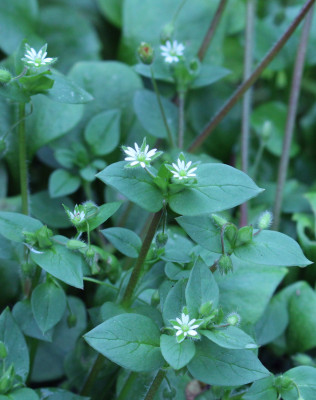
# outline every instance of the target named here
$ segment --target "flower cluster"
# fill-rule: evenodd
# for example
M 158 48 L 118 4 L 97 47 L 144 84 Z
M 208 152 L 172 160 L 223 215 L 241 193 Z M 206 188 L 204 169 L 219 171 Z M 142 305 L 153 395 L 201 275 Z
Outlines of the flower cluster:
M 159 157 L 163 153 L 155 149 L 149 150 L 149 145 L 146 144 L 146 138 L 145 138 L 140 148 L 136 142 L 134 145 L 135 148 L 122 146 L 123 150 L 128 157 L 125 157 L 125 161 L 127 161 L 130 163 L 126 167 L 136 167 L 140 166 L 144 168 L 148 167 L 152 161 Z
M 183 160 L 179 158 L 178 157 L 177 164 L 173 163 L 172 164 L 173 169 L 170 169 L 170 171 L 173 175 L 173 178 L 179 179 L 180 181 L 195 177 L 196 177 L 196 174 L 194 173 L 197 169 L 197 167 L 191 167 L 192 163 L 192 160 L 187 163 Z
M 194 319 L 190 320 L 189 315 L 183 312 L 181 315 L 181 318 L 176 318 L 176 320 L 170 320 L 171 323 L 176 331 L 176 339 L 178 343 L 181 343 L 186 337 L 197 338 L 199 337 L 199 333 L 195 330 L 200 326 L 203 321 Z
M 183 55 L 184 49 L 185 51 L 185 47 L 182 43 L 178 43 L 175 39 L 172 43 L 168 40 L 165 44 L 160 46 L 161 51 L 161 55 L 165 58 L 164 59 L 165 62 L 170 64 L 179 62 L 179 61 Z
M 83 206 L 79 205 L 75 205 L 74 210 L 72 213 L 65 205 L 64 207 L 67 214 L 70 220 L 75 226 L 79 225 L 85 221 L 86 217 L 85 210 L 84 212 Z
M 45 66 L 51 65 L 53 63 L 58 59 L 56 58 L 52 58 L 46 57 L 47 55 L 47 44 L 44 45 L 38 52 L 33 48 L 32 48 L 27 44 L 25 44 L 26 51 L 23 58 L 21 60 L 27 64 L 27 66 L 38 68 Z

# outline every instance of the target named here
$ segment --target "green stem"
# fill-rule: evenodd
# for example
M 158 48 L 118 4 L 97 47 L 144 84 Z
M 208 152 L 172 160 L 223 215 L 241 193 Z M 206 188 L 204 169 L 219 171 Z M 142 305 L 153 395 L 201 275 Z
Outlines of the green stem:
M 294 130 L 301 84 L 309 35 L 313 16 L 314 7 L 312 7 L 307 16 L 302 31 L 300 41 L 298 47 L 293 76 L 286 124 L 282 155 L 279 166 L 278 175 L 275 203 L 274 206 L 274 220 L 272 228 L 276 230 L 278 229 L 280 221 L 280 217 L 282 205 L 284 185 L 286 180 L 290 154 L 290 149 L 293 137 Z
M 159 107 L 163 120 L 166 130 L 169 143 L 172 147 L 174 147 L 174 143 L 173 139 L 172 134 L 169 127 L 165 113 L 162 103 L 159 90 L 154 76 L 154 72 L 152 67 L 150 65 L 150 68 L 152 83 L 157 99 Z
M 233 94 L 231 97 L 223 106 L 198 136 L 191 144 L 188 149 L 188 151 L 192 152 L 202 145 L 208 137 L 243 95 L 255 82 L 260 76 L 263 71 L 277 55 L 292 35 L 300 23 L 313 5 L 316 0 L 308 0 L 302 8 L 300 12 L 287 30 L 270 50 L 262 60 L 249 78 L 244 82 L 239 87 Z
M 119 395 L 116 400 L 125 400 L 130 398 L 131 393 L 131 389 L 134 382 L 137 376 L 137 373 L 131 371 L 122 389 L 121 390 Z
M 177 9 L 172 19 L 172 24 L 174 24 L 180 12 L 187 0 L 182 0 L 182 2 Z
M 83 387 L 80 394 L 83 396 L 86 396 L 90 394 L 94 383 L 103 365 L 105 359 L 103 355 L 99 354 L 98 355 L 92 367 Z
M 144 400 L 153 400 L 155 396 L 155 395 L 159 388 L 166 374 L 166 371 L 162 370 L 159 370 L 147 392 L 144 398 Z
M 137 260 L 134 268 L 130 277 L 122 302 L 127 308 L 131 304 L 133 295 L 138 282 L 141 275 L 142 268 L 144 263 L 151 244 L 160 221 L 163 210 L 161 210 L 154 214 L 154 215 L 145 237 Z
M 209 27 L 208 31 L 207 31 L 200 48 L 198 52 L 198 57 L 200 61 L 204 61 L 203 60 L 212 40 L 214 37 L 215 32 L 222 15 L 226 6 L 227 2 L 227 0 L 221 0 Z
M 185 97 L 186 93 L 184 91 L 180 91 L 178 95 L 179 112 L 178 129 L 178 146 L 181 150 L 183 147 L 184 138 L 185 124 L 184 113 L 185 101 Z
M 245 39 L 244 68 L 244 82 L 248 79 L 251 74 L 253 62 L 254 24 L 255 18 L 256 0 L 247 0 L 247 17 Z M 250 117 L 252 101 L 252 90 L 248 90 L 245 94 L 243 99 L 242 118 L 242 127 L 241 150 L 241 157 L 242 171 L 248 173 L 249 144 L 250 130 Z M 246 201 L 240 207 L 240 226 L 246 226 L 248 223 L 248 205 Z
M 251 175 L 254 181 L 256 179 L 257 173 L 258 168 L 261 161 L 266 144 L 264 140 L 260 138 L 260 143 L 252 169 Z
M 26 215 L 30 214 L 29 213 L 28 196 L 28 186 L 27 188 L 28 180 L 27 166 L 26 155 L 26 149 L 25 126 L 25 104 L 20 102 L 19 107 L 19 117 L 20 123 L 18 127 L 19 154 L 19 159 L 20 181 L 20 188 L 22 203 L 22 213 Z

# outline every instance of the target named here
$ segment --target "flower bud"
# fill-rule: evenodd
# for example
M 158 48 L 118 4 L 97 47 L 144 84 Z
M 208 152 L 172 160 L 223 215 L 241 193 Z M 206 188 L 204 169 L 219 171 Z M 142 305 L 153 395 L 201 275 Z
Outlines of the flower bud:
M 208 301 L 210 302 L 205 303 L 201 306 L 199 310 L 199 314 L 202 315 L 207 316 L 211 314 L 213 310 L 213 301 Z
M 225 254 L 221 256 L 218 263 L 220 273 L 225 276 L 228 272 L 233 271 L 233 264 L 231 259 L 229 255 Z
M 0 69 L 0 83 L 2 84 L 6 84 L 10 82 L 12 78 L 12 76 L 10 72 L 4 69 Z
M 263 140 L 266 141 L 270 138 L 272 129 L 272 124 L 270 120 L 266 120 L 268 121 L 265 121 L 262 128 L 262 132 L 261 135 Z
M 13 363 L 2 375 L 0 379 L 0 394 L 4 394 L 8 392 L 10 392 L 13 387 L 15 377 L 15 373 Z
M 67 318 L 67 324 L 69 328 L 72 328 L 76 326 L 77 322 L 77 318 L 75 314 L 69 314 Z
M 73 239 L 71 239 L 67 242 L 66 247 L 72 250 L 76 250 L 81 249 L 86 247 L 87 245 L 86 243 L 79 240 Z
M 151 45 L 147 43 L 143 42 L 142 42 L 138 48 L 138 55 L 142 63 L 148 65 L 152 64 L 154 57 L 154 51 Z
M 172 23 L 167 23 L 163 28 L 161 32 L 160 39 L 163 44 L 167 42 L 169 40 L 171 40 L 174 32 L 174 24 Z
M 222 227 L 229 222 L 224 218 L 216 214 L 212 214 L 212 217 L 214 222 L 217 226 L 221 228 Z
M 234 246 L 238 231 L 238 228 L 233 224 L 228 224 L 225 228 L 225 236 L 228 240 L 232 246 Z
M 240 324 L 241 320 L 241 318 L 239 314 L 235 312 L 231 312 L 226 318 L 227 325 L 228 324 L 232 326 L 238 326 Z
M 161 232 L 159 232 L 156 236 L 155 240 L 157 248 L 160 248 L 165 247 L 166 244 L 168 240 L 168 234 Z
M 240 228 L 237 234 L 237 236 L 235 246 L 238 247 L 251 242 L 253 237 L 253 227 L 251 226 L 245 226 L 241 228 Z
M 265 211 L 259 216 L 258 223 L 258 228 L 261 230 L 267 229 L 271 226 L 273 219 L 273 214 L 269 211 Z
M 275 386 L 280 390 L 287 390 L 294 386 L 294 382 L 293 382 L 292 378 L 282 375 L 281 375 L 275 378 Z
M 41 227 L 43 228 L 38 229 L 35 233 L 38 245 L 38 247 L 42 249 L 51 247 L 53 243 L 52 242 L 50 238 L 53 236 L 53 232 L 46 226 Z
M 0 343 L 0 361 L 2 358 L 2 360 L 6 358 L 7 356 L 7 349 L 5 345 L 1 340 Z

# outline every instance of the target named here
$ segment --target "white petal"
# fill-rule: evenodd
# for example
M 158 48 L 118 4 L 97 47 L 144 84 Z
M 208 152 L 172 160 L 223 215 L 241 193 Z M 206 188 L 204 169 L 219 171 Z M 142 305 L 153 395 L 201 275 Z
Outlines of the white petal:
M 182 325 L 182 321 L 178 318 L 176 318 L 176 321 L 181 325 Z
M 189 320 L 189 316 L 183 313 L 182 314 L 182 320 L 184 324 L 188 324 Z
M 200 326 L 198 325 L 192 325 L 194 326 L 190 326 L 190 330 L 196 329 Z
M 137 165 L 139 162 L 140 161 L 134 161 L 129 164 L 132 166 Z
M 195 168 L 192 168 L 187 172 L 192 173 L 197 170 L 197 167 L 193 167 Z
M 190 336 L 196 336 L 197 334 L 198 333 L 194 330 L 189 330 L 188 333 Z
M 189 323 L 188 325 L 191 326 L 193 324 L 195 324 L 193 323 L 197 320 L 196 319 L 192 319 Z
M 138 143 L 134 143 L 135 148 L 137 153 L 139 153 L 139 149 L 140 150 L 138 145 L 136 144 Z
M 123 160 L 128 161 L 137 161 L 139 160 L 135 160 L 135 157 L 127 157 Z
M 177 330 L 181 330 L 183 329 L 179 326 L 174 325 L 173 328 Z
M 183 333 L 182 330 L 179 330 L 176 332 L 176 336 L 178 336 Z
M 140 162 L 141 167 L 144 168 L 146 167 L 146 164 L 144 162 Z
M 150 157 L 154 156 L 157 150 L 158 149 L 154 149 L 150 150 L 147 154 L 148 157 Z
M 190 165 L 191 167 L 192 161 L 190 161 L 187 163 L 185 168 L 188 169 L 189 169 Z

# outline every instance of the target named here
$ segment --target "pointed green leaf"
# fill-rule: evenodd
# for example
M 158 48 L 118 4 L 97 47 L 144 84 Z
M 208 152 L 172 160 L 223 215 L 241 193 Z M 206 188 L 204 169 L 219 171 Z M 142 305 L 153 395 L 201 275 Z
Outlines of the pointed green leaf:
M 5 237 L 10 240 L 17 242 L 24 242 L 25 238 L 24 237 L 23 232 L 34 232 L 42 227 L 44 225 L 40 221 L 25 215 L 17 213 L 9 212 L 0 212 L 0 233 Z
M 276 389 L 274 385 L 274 377 L 271 376 L 260 380 L 253 383 L 250 388 L 243 397 L 243 400 L 277 400 L 278 396 L 277 390 Z
M 79 177 L 74 175 L 71 173 L 63 169 L 57 169 L 50 175 L 49 180 L 49 193 L 52 198 L 55 198 L 71 194 L 77 191 L 80 186 L 81 181 Z
M 187 365 L 195 355 L 195 346 L 192 340 L 186 338 L 182 343 L 178 343 L 175 336 L 162 335 L 160 339 L 160 345 L 162 354 L 165 359 L 170 365 L 170 366 L 176 370 L 180 369 Z
M 110 202 L 112 203 L 107 203 L 102 205 L 98 208 L 98 212 L 95 216 L 90 219 L 89 220 L 89 227 L 90 231 L 94 230 L 95 229 L 108 220 L 120 207 L 122 203 L 120 202 Z M 83 225 L 80 229 L 81 232 L 86 232 L 87 230 L 87 226 Z
M 134 232 L 128 229 L 124 228 L 116 228 L 115 227 L 111 228 L 105 229 L 101 231 L 104 236 L 122 253 L 128 257 L 134 258 L 138 257 L 142 242 L 139 236 Z
M 291 378 L 297 386 L 303 399 L 307 400 L 311 400 L 316 398 L 316 368 L 307 366 L 301 366 L 291 369 L 284 374 L 284 376 Z M 282 393 L 282 399 L 287 400 L 298 400 L 297 387 L 293 387 L 289 390 L 282 390 L 281 395 Z
M 183 307 L 186 306 L 185 291 L 186 283 L 184 280 L 180 280 L 170 289 L 166 298 L 164 302 L 163 309 L 163 318 L 166 326 L 170 325 L 170 320 L 175 319 L 181 315 Z
M 234 326 L 229 326 L 225 328 L 214 329 L 210 330 L 200 330 L 199 332 L 210 340 L 218 345 L 218 346 L 230 349 L 253 349 L 258 347 L 253 338 L 252 338 L 240 329 Z

